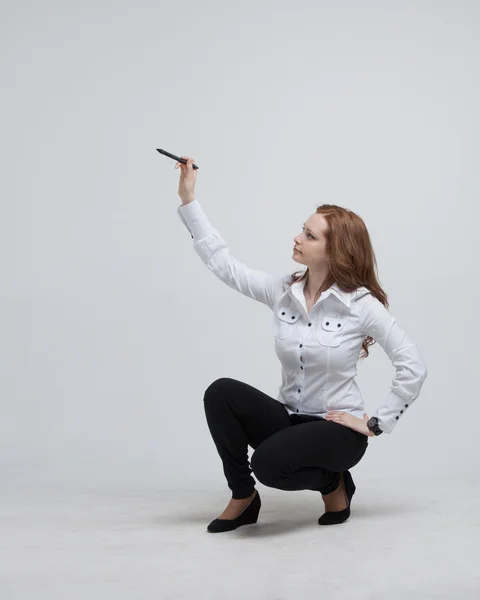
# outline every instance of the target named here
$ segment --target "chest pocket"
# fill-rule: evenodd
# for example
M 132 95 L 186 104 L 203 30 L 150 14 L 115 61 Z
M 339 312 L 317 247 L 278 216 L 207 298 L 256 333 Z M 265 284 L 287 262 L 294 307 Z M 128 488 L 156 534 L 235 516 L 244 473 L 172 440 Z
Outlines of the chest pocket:
M 298 327 L 298 325 L 300 318 L 300 312 L 291 309 L 287 307 L 281 307 L 276 310 L 274 318 L 274 334 L 277 338 L 282 339 L 289 338 Z
M 333 347 L 338 346 L 341 342 L 344 336 L 344 332 L 347 319 L 344 317 L 324 316 L 320 324 L 318 335 L 319 342 L 323 345 Z

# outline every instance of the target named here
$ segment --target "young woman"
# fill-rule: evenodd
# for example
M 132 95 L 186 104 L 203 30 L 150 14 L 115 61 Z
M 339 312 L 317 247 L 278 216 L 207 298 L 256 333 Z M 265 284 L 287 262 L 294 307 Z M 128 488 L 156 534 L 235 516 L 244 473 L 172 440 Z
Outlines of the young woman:
M 291 275 L 276 276 L 248 267 L 233 257 L 220 233 L 211 225 L 195 195 L 196 172 L 193 158 L 182 156 L 188 164 L 177 162 L 175 168 L 181 168 L 178 192 L 182 200 L 177 212 L 193 238 L 194 249 L 208 268 L 221 280 L 237 291 L 270 307 L 272 311 L 276 353 L 282 365 L 282 382 L 276 399 L 241 381 L 229 378 L 216 379 L 204 392 L 204 408 L 209 429 L 223 464 L 223 469 L 232 497 L 222 514 L 207 526 L 208 532 L 220 532 L 257 522 L 261 502 L 252 473 L 265 485 L 283 490 L 315 490 L 322 494 L 326 512 L 317 520 L 320 525 L 340 524 L 350 517 L 350 503 L 356 488 L 349 470 L 361 460 L 368 445 L 368 438 L 391 432 L 419 394 L 427 374 L 427 369 L 418 347 L 405 333 L 388 310 L 387 296 L 378 283 L 375 272 L 377 265 L 368 232 L 362 219 L 353 212 L 335 205 L 322 204 L 305 222 L 301 233 L 294 238 L 293 260 L 308 267 Z M 368 345 L 379 343 L 394 365 L 396 373 L 386 399 L 370 420 L 364 410 L 363 398 L 355 380 L 357 360 L 368 357 Z M 249 465 L 248 444 L 254 449 Z

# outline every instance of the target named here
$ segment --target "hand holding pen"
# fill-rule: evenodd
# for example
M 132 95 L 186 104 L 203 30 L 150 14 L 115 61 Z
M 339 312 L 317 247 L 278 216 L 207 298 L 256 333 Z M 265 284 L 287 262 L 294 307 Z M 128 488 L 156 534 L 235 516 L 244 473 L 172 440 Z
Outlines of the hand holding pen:
M 193 158 L 181 156 L 187 162 L 184 165 L 183 161 L 176 163 L 175 168 L 181 167 L 181 172 L 178 190 L 178 194 L 181 198 L 184 205 L 187 204 L 195 199 L 196 172 L 193 167 Z
M 158 152 L 173 159 L 177 160 L 175 168 L 181 167 L 181 174 L 179 184 L 178 193 L 181 198 L 184 205 L 195 199 L 195 192 L 194 192 L 196 180 L 196 171 L 199 167 L 193 163 L 194 159 L 186 156 L 179 157 L 166 151 L 161 149 L 157 149 Z

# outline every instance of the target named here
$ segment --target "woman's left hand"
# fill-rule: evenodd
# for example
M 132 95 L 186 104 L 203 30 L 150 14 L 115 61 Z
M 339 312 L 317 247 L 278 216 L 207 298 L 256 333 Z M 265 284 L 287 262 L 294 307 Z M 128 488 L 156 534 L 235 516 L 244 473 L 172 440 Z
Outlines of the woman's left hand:
M 332 411 L 327 413 L 326 420 L 336 422 L 350 428 L 363 434 L 370 437 L 375 435 L 367 426 L 368 416 L 365 412 L 362 420 L 354 416 L 349 413 L 341 411 Z

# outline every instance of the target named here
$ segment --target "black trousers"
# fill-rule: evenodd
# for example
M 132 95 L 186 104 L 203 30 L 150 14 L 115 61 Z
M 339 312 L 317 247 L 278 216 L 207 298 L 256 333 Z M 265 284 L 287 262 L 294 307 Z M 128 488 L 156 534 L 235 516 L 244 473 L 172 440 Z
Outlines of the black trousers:
M 339 486 L 341 473 L 357 464 L 363 456 L 368 446 L 368 436 L 338 423 L 313 416 L 297 414 L 289 415 L 282 403 L 246 383 L 230 378 L 219 378 L 206 389 L 204 396 L 204 407 L 209 429 L 223 464 L 223 470 L 233 498 L 238 499 L 249 497 L 254 492 L 255 480 L 251 473 L 266 486 L 288 491 L 310 489 L 327 495 Z M 254 449 L 249 465 L 248 456 L 248 444 Z

